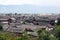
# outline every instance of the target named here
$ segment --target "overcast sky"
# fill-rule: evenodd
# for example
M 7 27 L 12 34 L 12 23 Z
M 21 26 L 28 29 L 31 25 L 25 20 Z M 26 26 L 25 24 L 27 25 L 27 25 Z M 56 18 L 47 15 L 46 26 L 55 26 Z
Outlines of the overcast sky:
M 60 0 L 0 0 L 0 5 L 6 5 L 4 6 L 9 5 L 31 5 L 40 6 L 49 7 L 53 7 L 56 8 L 54 7 L 59 8 L 55 10 L 57 10 L 60 9 Z M 48 10 L 47 9 L 47 11 L 48 11 Z
M 29 4 L 34 5 L 47 6 L 60 6 L 60 0 L 0 0 L 0 4 L 3 5 L 16 5 Z

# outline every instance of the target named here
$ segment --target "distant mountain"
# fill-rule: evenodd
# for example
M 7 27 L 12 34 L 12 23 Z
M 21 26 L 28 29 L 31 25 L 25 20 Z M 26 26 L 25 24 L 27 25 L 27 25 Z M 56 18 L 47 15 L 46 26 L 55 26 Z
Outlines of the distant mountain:
M 0 5 L 0 13 L 16 13 L 14 12 L 19 13 L 60 13 L 60 7 L 52 7 L 50 6 L 46 7 L 48 6 L 43 6 L 31 5 Z

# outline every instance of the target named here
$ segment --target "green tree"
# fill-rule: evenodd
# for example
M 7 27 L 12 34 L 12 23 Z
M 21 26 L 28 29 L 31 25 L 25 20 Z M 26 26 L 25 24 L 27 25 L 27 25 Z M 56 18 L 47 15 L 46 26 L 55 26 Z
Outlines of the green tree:
M 60 25 L 60 19 L 58 19 L 57 25 Z
M 43 30 L 39 30 L 38 33 L 38 40 L 49 40 L 49 35 L 50 35 L 47 31 Z
M 50 35 L 49 38 L 51 40 L 57 40 L 59 39 L 54 36 Z
M 58 26 L 56 26 L 54 32 L 55 30 L 55 35 L 58 39 L 59 40 L 60 40 L 60 26 L 56 25 Z
M 53 35 L 54 36 L 50 36 L 52 35 L 49 31 L 45 30 L 39 30 L 38 33 L 38 40 L 57 40 L 57 38 Z
M 29 40 L 29 38 L 26 31 L 25 32 L 24 30 L 23 35 L 22 37 L 17 39 L 18 40 Z

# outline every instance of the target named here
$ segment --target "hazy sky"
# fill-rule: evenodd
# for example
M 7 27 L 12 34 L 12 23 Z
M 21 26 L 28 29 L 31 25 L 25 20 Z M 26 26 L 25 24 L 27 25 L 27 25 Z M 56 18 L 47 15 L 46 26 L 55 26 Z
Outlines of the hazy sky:
M 33 5 L 46 6 L 60 6 L 60 0 L 0 0 L 0 4 L 3 5 L 16 5 L 29 4 Z
M 40 7 L 40 8 L 38 8 L 38 9 L 36 8 L 37 10 L 40 10 L 40 12 L 42 11 L 42 12 L 45 12 L 45 10 L 48 11 L 48 12 L 53 13 L 54 12 L 55 13 L 56 10 L 56 13 L 59 13 L 60 12 L 60 0 L 0 0 L 0 7 L 2 6 L 3 8 L 0 8 L 0 10 L 2 12 L 2 10 L 5 12 L 5 11 L 11 10 L 12 13 L 14 11 L 15 12 L 15 9 L 12 10 L 12 9 L 14 6 L 13 7 L 11 5 L 15 5 L 15 6 L 18 5 L 21 6 L 21 5 L 24 5 L 24 6 L 28 5 L 29 6 L 30 5 L 30 6 L 32 5 L 32 6 L 36 6 L 36 7 L 38 6 L 38 7 Z M 29 11 L 26 11 L 26 10 L 24 11 L 24 9 L 22 13 L 26 11 L 28 13 L 29 11 L 31 11 L 31 13 L 33 13 L 33 11 L 31 7 L 28 7 L 31 8 Z M 40 13 L 38 11 L 35 10 L 37 13 Z M 43 7 L 42 10 L 40 9 L 42 7 Z M 10 7 L 6 7 L 10 5 Z M 25 9 L 28 9 L 25 7 Z M 8 10 L 5 9 L 8 8 Z M 51 9 L 54 9 L 51 11 Z M 4 5 L 3 7 L 2 5 Z M 45 7 L 47 7 L 45 8 Z M 17 11 L 18 12 L 18 10 Z M 17 7 L 16 7 L 17 8 Z M 19 8 L 20 8 L 20 7 Z M 34 8 L 35 9 L 35 8 Z M 44 8 L 44 9 L 43 9 Z M 4 10 L 3 9 L 4 9 Z M 44 10 L 44 11 L 43 11 Z M 48 11 L 49 10 L 49 11 Z

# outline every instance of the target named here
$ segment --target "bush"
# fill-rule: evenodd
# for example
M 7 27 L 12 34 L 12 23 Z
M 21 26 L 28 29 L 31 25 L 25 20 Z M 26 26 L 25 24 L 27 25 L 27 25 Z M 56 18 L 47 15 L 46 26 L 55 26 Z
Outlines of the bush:
M 7 40 L 5 38 L 1 37 L 0 36 L 0 40 Z
M 0 30 L 3 30 L 3 28 L 1 24 L 0 26 Z

